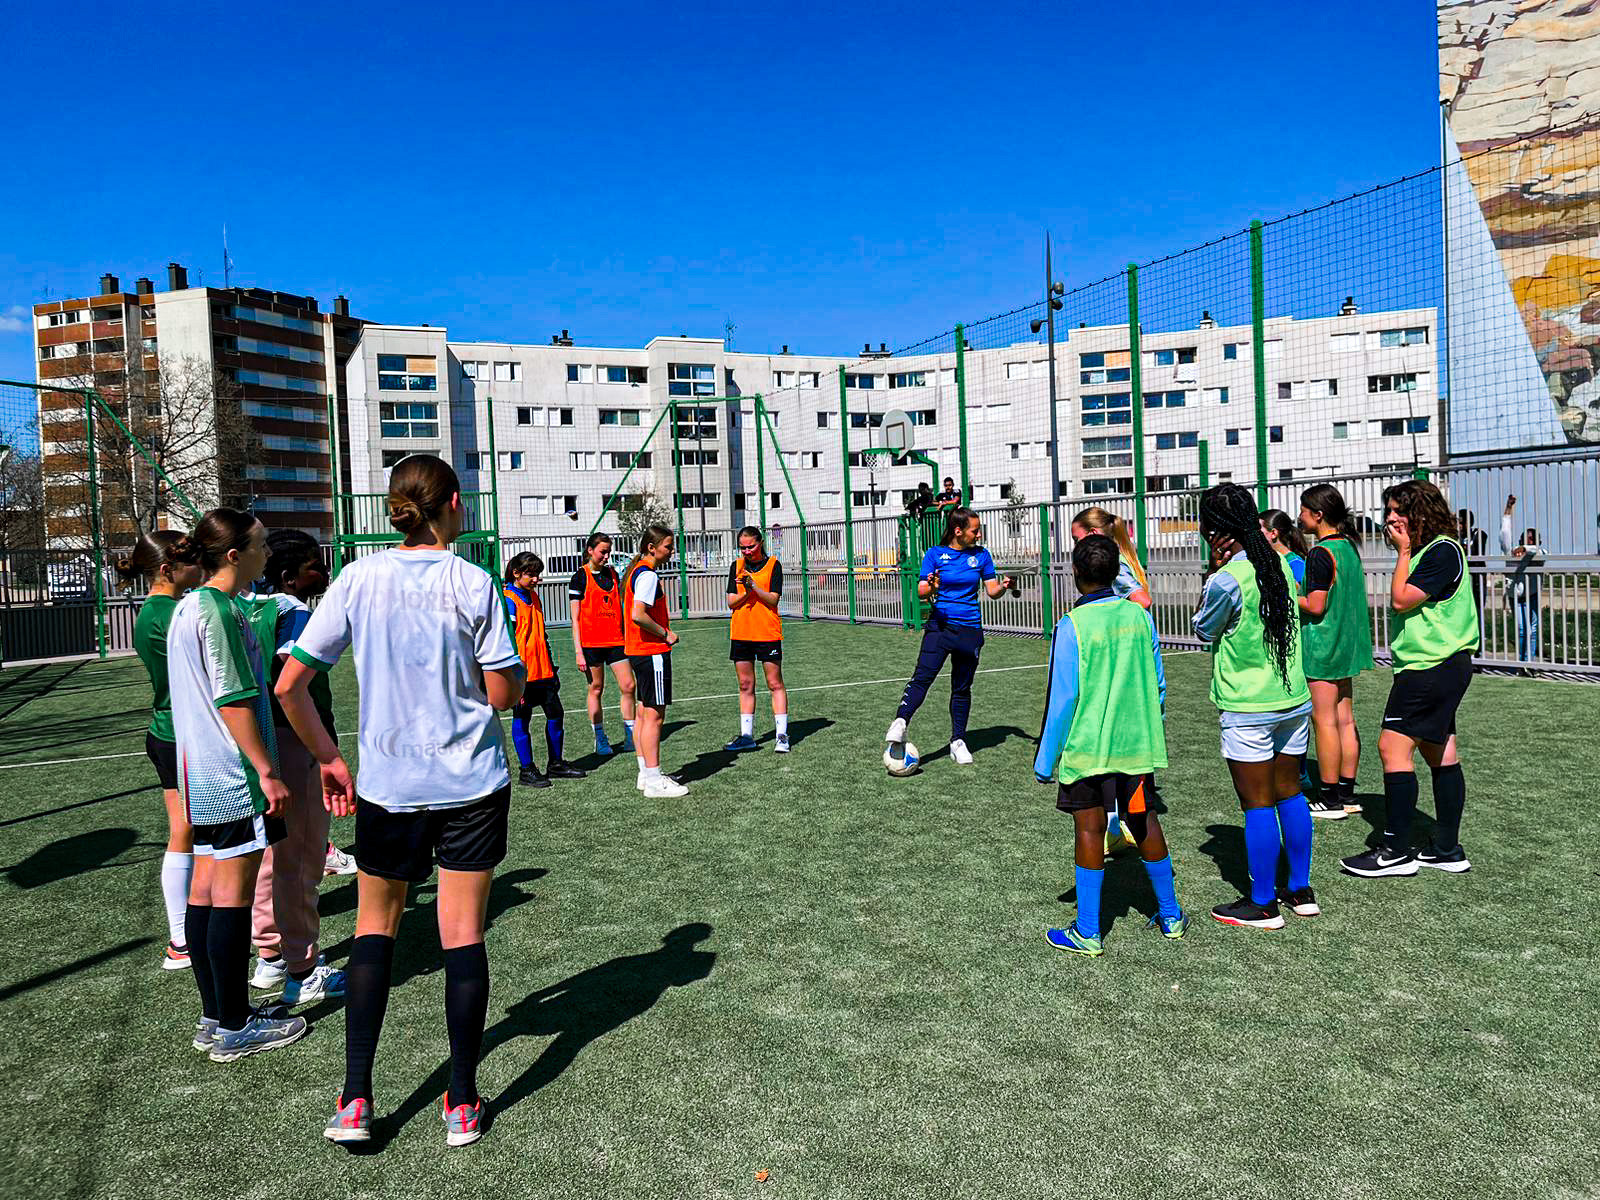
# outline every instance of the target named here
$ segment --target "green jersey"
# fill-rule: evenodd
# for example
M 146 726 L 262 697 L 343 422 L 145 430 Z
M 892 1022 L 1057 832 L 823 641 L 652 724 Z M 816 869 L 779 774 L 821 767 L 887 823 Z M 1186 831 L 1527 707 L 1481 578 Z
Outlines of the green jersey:
M 276 684 L 288 655 L 292 652 L 296 639 L 309 621 L 311 610 L 304 601 L 284 593 L 258 593 L 238 598 L 250 612 L 250 623 L 268 659 L 271 710 L 274 724 L 282 730 L 290 727 L 275 693 Z M 310 680 L 309 693 L 317 712 L 330 736 L 335 735 L 331 689 L 326 673 L 318 671 Z
M 152 688 L 152 710 L 148 730 L 151 735 L 164 742 L 175 742 L 172 715 L 167 660 L 167 631 L 178 602 L 175 597 L 157 594 L 146 597 L 137 615 L 133 633 L 133 649 L 148 673 Z
M 1333 681 L 1351 678 L 1374 666 L 1372 626 L 1361 559 L 1354 546 L 1344 537 L 1330 537 L 1320 541 L 1316 549 L 1325 552 L 1333 567 L 1331 580 L 1326 584 L 1326 609 L 1320 617 L 1302 613 L 1302 640 L 1305 673 L 1308 679 Z M 1321 583 L 1321 564 L 1309 569 L 1305 586 L 1309 595 L 1313 583 Z
M 1429 599 L 1407 612 L 1392 612 L 1391 652 L 1395 671 L 1420 670 L 1436 666 L 1463 650 L 1476 651 L 1480 644 L 1479 619 L 1475 600 L 1469 583 L 1465 550 L 1452 536 L 1440 536 L 1429 542 L 1412 560 L 1414 566 L 1437 547 L 1445 547 L 1437 553 L 1453 554 L 1460 564 L 1453 590 L 1442 599 Z
M 1051 657 L 1073 655 L 1075 662 L 1052 662 L 1051 707 L 1060 708 L 1058 700 L 1069 678 L 1075 681 L 1076 691 L 1057 765 L 1057 779 L 1064 785 L 1099 774 L 1143 775 L 1168 765 L 1162 714 L 1163 678 L 1155 634 L 1149 614 L 1137 603 L 1122 598 L 1080 603 L 1064 619 Z
M 1304 672 L 1298 634 L 1292 639 L 1287 686 L 1272 661 L 1260 612 L 1261 598 L 1253 566 L 1242 553 L 1218 570 L 1217 575 L 1229 577 L 1238 593 L 1238 610 L 1235 622 L 1215 640 L 1210 698 L 1219 710 L 1234 712 L 1271 712 L 1292 709 L 1309 702 L 1310 696 Z M 1291 601 L 1297 593 L 1290 562 L 1276 555 Z

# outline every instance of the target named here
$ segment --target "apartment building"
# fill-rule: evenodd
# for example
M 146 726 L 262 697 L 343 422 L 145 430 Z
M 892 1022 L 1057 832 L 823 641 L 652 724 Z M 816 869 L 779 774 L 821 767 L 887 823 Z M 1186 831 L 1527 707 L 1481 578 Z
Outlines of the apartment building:
M 94 386 L 114 409 L 126 412 L 129 405 L 151 406 L 138 416 L 152 420 L 160 410 L 160 380 L 178 367 L 189 377 L 209 381 L 217 371 L 234 385 L 260 448 L 242 468 L 244 499 L 269 526 L 298 527 L 324 538 L 332 531 L 327 400 L 334 393 L 341 415 L 345 410 L 343 362 L 354 349 L 361 322 L 349 316 L 347 301 L 337 297 L 332 314 L 322 312 L 312 297 L 255 288 L 190 286 L 185 267 L 171 263 L 164 291 L 147 278 L 137 279 L 133 292 L 122 291 L 117 275 L 102 275 L 99 294 L 33 306 L 37 380 L 41 385 Z M 81 479 L 84 454 L 82 401 L 76 395 L 41 390 L 39 418 L 46 484 L 46 529 L 52 545 L 81 541 L 87 522 Z M 103 455 L 127 455 L 127 448 L 108 427 L 99 431 L 97 443 Z M 108 538 L 123 534 L 113 505 L 102 515 Z
M 615 493 L 627 504 L 647 489 L 666 502 L 682 495 L 687 533 L 722 531 L 755 520 L 759 507 L 754 398 L 760 392 L 779 445 L 768 434 L 764 479 L 768 525 L 789 526 L 844 518 L 844 462 L 850 462 L 850 508 L 855 516 L 895 514 L 930 471 L 864 453 L 880 445 L 884 413 L 902 409 L 914 422 L 918 448 L 937 463 L 939 475 L 961 475 L 955 353 L 896 356 L 867 350 L 858 358 L 730 351 L 721 339 L 658 336 L 642 348 L 584 347 L 561 335 L 542 345 L 451 341 L 443 328 L 368 324 L 346 366 L 351 476 L 358 490 L 383 491 L 387 470 L 409 453 L 427 450 L 453 462 L 468 489 L 487 488 L 491 452 L 497 457 L 501 534 L 516 537 L 585 534 Z M 1441 461 L 1434 310 L 1360 313 L 1352 302 L 1335 318 L 1271 318 L 1264 326 L 1270 478 L 1307 479 Z M 1142 335 L 1140 381 L 1147 488 L 1174 491 L 1197 486 L 1204 442 L 1212 481 L 1255 479 L 1253 363 L 1250 326 L 1222 326 L 1205 316 L 1191 329 Z M 965 353 L 967 446 L 974 502 L 983 505 L 1050 498 L 1049 356 L 1042 343 L 969 348 Z M 1061 497 L 1108 495 L 1134 491 L 1132 368 L 1126 325 L 1067 329 L 1055 347 Z M 798 492 L 799 512 L 784 482 L 779 456 Z

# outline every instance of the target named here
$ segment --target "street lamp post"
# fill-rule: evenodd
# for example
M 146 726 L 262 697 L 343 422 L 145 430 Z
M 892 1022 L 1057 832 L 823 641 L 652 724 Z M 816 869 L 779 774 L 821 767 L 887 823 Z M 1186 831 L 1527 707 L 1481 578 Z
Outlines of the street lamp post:
M 1045 318 L 1031 322 L 1032 333 L 1038 334 L 1042 324 L 1047 331 L 1048 368 L 1050 492 L 1048 502 L 1053 509 L 1059 498 L 1061 474 L 1060 469 L 1054 313 L 1063 307 L 1064 285 L 1053 280 L 1051 237 L 1047 230 L 1045 250 L 1046 300 Z M 1054 541 L 1058 554 L 1061 546 L 1060 521 L 1054 521 Z

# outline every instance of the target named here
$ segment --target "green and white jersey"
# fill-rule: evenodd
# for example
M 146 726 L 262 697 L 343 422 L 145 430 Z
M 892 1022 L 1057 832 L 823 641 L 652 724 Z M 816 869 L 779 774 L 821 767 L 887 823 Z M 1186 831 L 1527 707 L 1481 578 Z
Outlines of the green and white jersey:
M 522 665 L 510 636 L 501 585 L 481 568 L 448 551 L 390 549 L 360 559 L 341 570 L 294 643 L 293 657 L 320 671 L 330 670 L 347 648 L 353 647 L 359 690 L 359 796 L 393 811 L 452 808 L 474 802 L 510 784 L 500 722 L 487 697 L 483 672 Z
M 285 593 L 251 593 L 238 597 L 250 614 L 250 622 L 268 658 L 270 704 L 274 723 L 282 730 L 290 727 L 275 693 L 275 688 L 284 663 L 310 618 L 311 610 L 303 600 Z M 326 673 L 318 672 L 311 680 L 309 693 L 317 712 L 330 736 L 335 736 L 331 689 Z
M 248 608 L 214 587 L 204 586 L 187 593 L 174 610 L 167 637 L 167 661 L 175 739 L 178 745 L 180 785 L 192 824 L 210 825 L 239 819 L 266 811 L 258 774 L 233 739 L 219 711 L 225 705 L 246 704 L 253 713 L 268 754 L 277 761 L 268 693 L 266 656 L 250 624 Z

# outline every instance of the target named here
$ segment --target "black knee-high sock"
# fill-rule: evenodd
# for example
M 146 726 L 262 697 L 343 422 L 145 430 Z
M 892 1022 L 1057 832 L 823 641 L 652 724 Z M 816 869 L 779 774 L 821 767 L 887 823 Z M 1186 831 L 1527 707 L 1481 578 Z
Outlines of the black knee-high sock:
M 218 1018 L 218 1006 L 208 947 L 208 933 L 212 907 L 190 903 L 187 908 L 185 926 L 186 943 L 190 949 L 190 963 L 201 1001 L 202 1014 L 205 1018 L 214 1020 Z
M 346 967 L 346 1075 L 340 1099 L 345 1104 L 356 1098 L 373 1099 L 372 1068 L 390 991 L 395 940 L 384 935 L 369 934 L 355 938 Z
M 1383 773 L 1386 804 L 1386 843 L 1392 848 L 1409 854 L 1413 817 L 1417 806 L 1418 784 L 1414 772 L 1387 772 Z
M 1459 844 L 1460 827 L 1466 796 L 1464 776 L 1460 763 L 1432 769 L 1432 779 L 1436 813 L 1435 848 L 1443 853 L 1452 850 Z
M 206 945 L 217 1003 L 219 1027 L 225 1030 L 242 1029 L 250 1015 L 248 983 L 251 922 L 251 908 L 213 906 L 209 920 Z
M 451 1053 L 451 1075 L 446 1101 L 451 1107 L 474 1103 L 479 1099 L 476 1075 L 487 1011 L 490 980 L 485 945 L 481 943 L 444 950 L 446 983 L 445 996 L 446 1019 Z
M 1338 798 L 1345 803 L 1349 803 L 1353 801 L 1357 784 L 1357 779 L 1341 777 L 1338 782 Z

